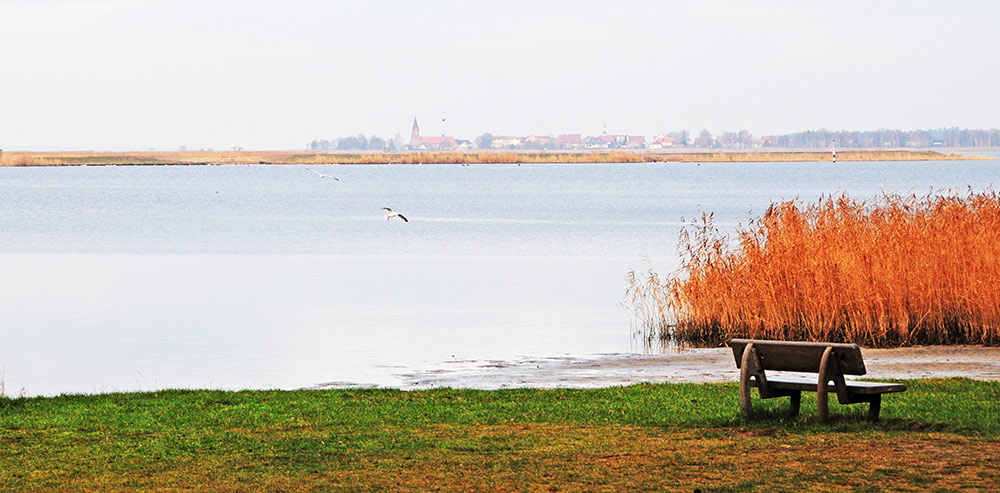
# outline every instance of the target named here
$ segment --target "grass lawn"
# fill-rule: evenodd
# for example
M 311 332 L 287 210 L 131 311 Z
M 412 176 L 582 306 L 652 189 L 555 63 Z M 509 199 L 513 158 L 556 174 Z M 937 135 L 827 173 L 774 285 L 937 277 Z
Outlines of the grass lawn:
M 172 391 L 20 399 L 0 398 L 0 490 L 95 489 L 298 490 L 354 489 L 535 490 L 801 490 L 940 490 L 1000 488 L 1000 382 L 959 379 L 926 379 L 908 381 L 909 391 L 885 396 L 880 423 L 865 422 L 866 404 L 840 406 L 831 398 L 831 422 L 823 425 L 816 420 L 815 394 L 804 394 L 800 417 L 786 418 L 788 399 L 754 400 L 756 419 L 746 423 L 740 418 L 736 384 L 648 384 L 592 390 L 528 389 L 489 391 L 442 389 L 407 392 L 377 389 L 306 391 Z

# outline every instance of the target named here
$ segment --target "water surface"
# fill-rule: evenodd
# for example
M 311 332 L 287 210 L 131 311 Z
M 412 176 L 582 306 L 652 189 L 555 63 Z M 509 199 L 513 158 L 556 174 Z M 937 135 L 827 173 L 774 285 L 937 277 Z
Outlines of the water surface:
M 404 385 L 404 375 L 496 361 L 638 353 L 649 350 L 635 336 L 633 315 L 622 305 L 627 270 L 653 267 L 663 274 L 677 268 L 676 237 L 682 223 L 713 211 L 721 228 L 731 229 L 779 199 L 813 201 L 825 194 L 848 193 L 854 197 L 988 189 L 1000 172 L 997 161 L 894 163 L 684 163 L 545 165 L 314 166 L 341 181 L 321 180 L 301 166 L 199 166 L 0 168 L 0 371 L 8 394 L 50 395 L 66 392 L 101 392 L 166 388 L 295 388 L 331 384 Z M 411 222 L 383 219 L 383 205 L 404 213 Z

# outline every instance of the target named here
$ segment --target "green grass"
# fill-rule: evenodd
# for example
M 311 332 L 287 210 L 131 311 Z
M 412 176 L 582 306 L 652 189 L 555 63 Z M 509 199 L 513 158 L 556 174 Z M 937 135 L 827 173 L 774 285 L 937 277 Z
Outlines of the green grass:
M 786 417 L 787 399 L 755 400 L 756 420 L 741 420 L 735 384 L 651 384 L 588 390 L 510 390 L 488 391 L 442 389 L 408 392 L 393 390 L 260 391 L 233 392 L 198 390 L 18 399 L 0 398 L 0 489 L 120 489 L 143 488 L 251 489 L 537 489 L 551 487 L 576 489 L 639 488 L 753 490 L 813 488 L 820 483 L 851 489 L 960 488 L 984 482 L 1000 482 L 1000 382 L 928 379 L 908 381 L 909 391 L 884 397 L 881 423 L 865 422 L 866 404 L 841 406 L 831 399 L 832 423 L 817 422 L 814 394 L 804 394 L 799 418 Z

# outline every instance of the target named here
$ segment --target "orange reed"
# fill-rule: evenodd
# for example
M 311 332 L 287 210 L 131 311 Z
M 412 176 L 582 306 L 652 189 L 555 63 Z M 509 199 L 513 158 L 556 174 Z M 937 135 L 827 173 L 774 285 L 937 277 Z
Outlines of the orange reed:
M 851 342 L 868 346 L 886 347 L 919 344 L 1000 344 L 1000 198 L 993 191 L 959 196 L 948 195 L 908 196 L 886 195 L 868 203 L 844 196 L 823 198 L 807 206 L 791 201 L 773 204 L 764 215 L 738 231 L 734 243 L 717 231 L 709 216 L 681 233 L 682 267 L 676 274 L 661 282 L 654 273 L 641 281 L 630 272 L 630 290 L 634 304 L 645 321 L 661 327 L 661 334 L 704 343 L 720 343 L 734 337 Z

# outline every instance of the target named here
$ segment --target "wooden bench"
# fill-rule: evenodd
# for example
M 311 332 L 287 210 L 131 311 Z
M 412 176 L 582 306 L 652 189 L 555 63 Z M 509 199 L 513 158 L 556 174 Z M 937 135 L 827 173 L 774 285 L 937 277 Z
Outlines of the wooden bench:
M 906 391 L 905 384 L 864 382 L 845 380 L 844 375 L 864 375 L 866 371 L 859 346 L 852 344 L 826 343 L 733 339 L 730 343 L 740 374 L 740 404 L 743 417 L 749 419 L 752 415 L 750 387 L 757 387 L 760 397 L 764 399 L 787 396 L 791 397 L 791 413 L 798 416 L 802 391 L 817 392 L 819 420 L 825 422 L 829 419 L 828 394 L 831 384 L 841 404 L 870 402 L 868 419 L 874 423 L 879 418 L 882 394 Z M 783 371 L 818 374 L 812 378 L 804 376 L 767 376 L 765 370 Z

